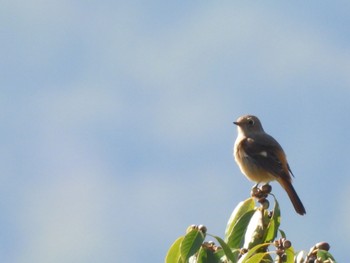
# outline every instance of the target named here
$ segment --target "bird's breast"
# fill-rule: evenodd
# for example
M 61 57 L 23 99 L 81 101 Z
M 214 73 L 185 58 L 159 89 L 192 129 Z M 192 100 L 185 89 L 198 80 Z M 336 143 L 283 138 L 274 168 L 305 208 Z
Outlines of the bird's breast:
M 234 157 L 242 173 L 250 180 L 256 182 L 267 182 L 277 179 L 273 175 L 268 172 L 257 165 L 256 161 L 245 152 L 240 142 L 236 142 L 234 148 Z

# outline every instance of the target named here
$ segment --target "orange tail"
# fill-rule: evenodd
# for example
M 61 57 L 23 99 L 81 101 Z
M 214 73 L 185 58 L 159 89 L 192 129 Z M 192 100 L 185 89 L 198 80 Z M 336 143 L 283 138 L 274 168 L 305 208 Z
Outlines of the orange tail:
M 295 209 L 298 214 L 302 215 L 306 214 L 306 211 L 303 205 L 294 188 L 291 182 L 281 179 L 282 180 L 277 180 L 286 191 Z

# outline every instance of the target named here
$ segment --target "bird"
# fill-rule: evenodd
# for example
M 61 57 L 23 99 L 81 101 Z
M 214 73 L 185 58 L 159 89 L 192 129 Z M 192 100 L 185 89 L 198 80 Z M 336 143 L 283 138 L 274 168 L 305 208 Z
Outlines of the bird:
M 276 181 L 284 188 L 292 203 L 296 212 L 301 215 L 307 214 L 304 206 L 292 184 L 292 176 L 294 177 L 287 160 L 286 155 L 280 144 L 271 136 L 265 132 L 258 117 L 251 115 L 245 115 L 240 117 L 233 123 L 237 126 L 238 134 L 234 146 L 234 158 L 242 173 L 251 181 L 256 182 L 255 188 L 260 183 L 268 183 L 271 181 Z

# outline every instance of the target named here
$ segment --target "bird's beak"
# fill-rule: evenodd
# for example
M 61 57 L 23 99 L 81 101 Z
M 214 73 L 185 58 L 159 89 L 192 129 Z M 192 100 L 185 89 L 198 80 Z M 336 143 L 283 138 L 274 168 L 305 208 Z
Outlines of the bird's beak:
M 239 122 L 233 122 L 233 124 L 238 125 L 239 125 Z

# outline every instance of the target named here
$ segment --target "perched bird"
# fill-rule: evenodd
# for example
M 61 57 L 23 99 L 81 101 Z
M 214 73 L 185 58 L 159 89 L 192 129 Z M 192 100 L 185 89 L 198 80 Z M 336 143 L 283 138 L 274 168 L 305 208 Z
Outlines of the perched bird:
M 268 183 L 269 182 L 275 180 L 285 189 L 297 213 L 303 216 L 306 212 L 305 209 L 292 184 L 292 173 L 283 150 L 279 143 L 271 136 L 266 133 L 265 132 L 260 121 L 256 116 L 247 115 L 238 118 L 236 122 L 234 122 L 238 128 L 238 135 L 234 145 L 234 157 L 241 171 L 248 179 L 257 183 L 256 186 L 262 182 Z

